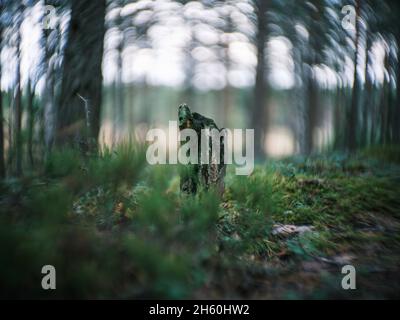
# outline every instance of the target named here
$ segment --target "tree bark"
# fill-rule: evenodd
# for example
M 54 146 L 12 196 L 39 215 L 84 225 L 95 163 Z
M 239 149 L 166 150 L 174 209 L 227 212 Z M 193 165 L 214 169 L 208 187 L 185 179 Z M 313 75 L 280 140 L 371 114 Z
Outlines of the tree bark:
M 31 82 L 29 78 L 27 86 L 27 113 L 28 117 L 27 122 L 27 130 L 28 128 L 27 137 L 27 156 L 31 167 L 32 169 L 34 164 L 33 153 L 33 145 L 34 123 L 34 107 L 33 103 L 34 97 L 34 88 L 31 87 Z
M 60 102 L 57 117 L 57 134 L 56 141 L 58 146 L 79 144 L 80 148 L 89 149 L 92 143 L 96 147 L 99 134 L 102 96 L 102 65 L 105 22 L 106 0 L 95 1 L 89 0 L 71 0 L 71 18 L 68 37 L 65 51 Z
M 396 38 L 397 46 L 398 50 L 397 54 L 396 71 L 396 99 L 395 106 L 394 125 L 393 140 L 395 144 L 400 144 L 400 58 L 400 34 L 398 34 Z
M 14 143 L 13 147 L 15 151 L 15 161 L 16 159 L 15 172 L 16 176 L 18 177 L 22 175 L 22 116 L 22 105 L 21 82 L 21 27 L 23 10 L 22 12 L 22 5 L 17 12 L 20 16 L 17 25 L 17 34 L 16 41 L 17 55 L 16 78 L 14 92 L 14 101 L 13 109 L 14 115 L 13 117 L 14 123 L 13 127 L 14 131 L 13 133 L 14 139 L 13 138 Z
M 3 124 L 4 122 L 3 115 L 3 100 L 1 84 L 1 77 L 2 73 L 1 66 L 1 61 L 0 64 L 0 179 L 4 178 L 6 173 L 5 170 L 5 160 L 4 139 L 4 128 Z M 2 44 L 2 39 L 3 33 L 2 26 L 0 23 L 0 52 L 1 54 Z
M 43 99 L 44 107 L 42 112 L 44 147 L 45 154 L 48 155 L 51 151 L 55 137 L 56 118 L 55 101 L 55 69 L 55 56 L 57 44 L 55 42 L 57 37 L 53 37 L 59 32 L 58 25 L 55 30 L 43 30 L 43 45 L 45 49 L 44 62 L 43 60 L 45 78 L 46 80 L 43 95 Z
M 358 115 L 359 101 L 359 97 L 361 86 L 358 74 L 357 68 L 359 64 L 359 49 L 360 27 L 361 22 L 360 19 L 360 0 L 355 0 L 356 8 L 356 16 L 355 37 L 354 46 L 355 44 L 354 67 L 353 86 L 352 95 L 351 106 L 349 114 L 347 130 L 348 143 L 348 147 L 349 151 L 354 151 L 357 147 L 358 121 L 357 122 Z
M 393 143 L 398 144 L 400 144 L 400 27 L 398 26 L 397 26 L 395 38 L 396 38 L 397 48 L 397 61 L 395 61 L 396 84 L 395 100 L 394 105 L 393 126 L 392 124 L 393 134 Z M 396 7 L 398 12 L 400 12 L 400 6 Z
M 398 0 L 390 0 L 388 2 L 392 18 L 391 29 L 390 31 L 393 32 L 397 46 L 397 60 L 395 60 L 393 64 L 393 68 L 395 72 L 396 82 L 396 90 L 394 93 L 394 100 L 392 122 L 392 141 L 396 144 L 400 144 L 400 26 L 397 20 L 400 14 L 400 5 Z
M 313 152 L 314 148 L 314 131 L 316 126 L 316 122 L 318 91 L 318 86 L 313 76 L 312 69 L 314 62 L 309 63 L 309 69 L 307 72 L 307 96 L 306 109 L 304 114 L 305 120 L 305 139 L 304 154 L 309 155 Z
M 372 98 L 372 86 L 373 86 L 371 77 L 368 70 L 370 63 L 370 58 L 371 38 L 370 34 L 368 30 L 366 30 L 366 41 L 365 52 L 366 56 L 365 63 L 365 89 L 363 105 L 363 120 L 361 126 L 361 146 L 365 147 L 370 144 L 369 133 L 370 129 L 369 127 L 369 123 L 372 113 L 372 108 L 373 110 L 372 103 L 373 103 Z
M 115 84 L 116 91 L 115 94 L 115 105 L 113 109 L 114 111 L 113 137 L 113 142 L 117 143 L 121 141 L 121 137 L 124 124 L 123 122 L 125 109 L 125 98 L 124 93 L 125 95 L 124 85 L 122 80 L 123 60 L 124 36 L 122 36 L 117 48 L 117 66 Z M 120 30 L 121 33 L 124 34 L 124 30 Z
M 380 104 L 380 117 L 381 121 L 380 126 L 380 140 L 379 140 L 381 144 L 388 144 L 389 118 L 389 109 L 390 89 L 390 85 L 389 80 L 385 75 L 384 81 L 382 86 Z M 389 70 L 389 52 L 386 52 L 384 59 L 384 66 L 386 70 Z
M 265 71 L 266 67 L 265 54 L 265 45 L 267 38 L 267 23 L 266 18 L 267 6 L 268 0 L 255 0 L 255 6 L 257 18 L 257 33 L 256 37 L 257 57 L 256 75 L 253 99 L 252 117 L 251 120 L 255 135 L 255 139 L 254 143 L 255 147 L 255 157 L 259 159 L 263 158 L 265 154 L 264 151 L 264 142 L 266 130 L 267 130 L 265 117 L 267 109 L 265 105 L 266 104 L 267 90 L 267 85 L 265 79 Z
M 317 26 L 322 23 L 322 13 L 323 7 L 321 1 L 318 0 L 313 2 L 315 6 L 311 14 L 311 18 L 309 24 L 309 30 L 310 34 L 309 39 L 310 50 L 303 50 L 302 54 L 305 58 L 307 66 L 304 72 L 306 91 L 306 102 L 303 115 L 304 129 L 304 141 L 305 139 L 303 154 L 307 156 L 311 154 L 314 150 L 314 132 L 316 127 L 319 95 L 319 88 L 313 72 L 313 67 L 319 63 L 321 47 L 319 41 Z
M 232 65 L 229 52 L 229 48 L 230 44 L 225 40 L 222 45 L 223 49 L 223 58 L 225 69 L 225 81 L 226 83 L 222 93 L 223 97 L 223 120 L 224 126 L 228 128 L 231 127 L 232 114 L 233 98 L 233 94 L 232 89 L 229 82 L 229 73 L 231 69 Z M 229 33 L 233 32 L 233 22 L 229 14 L 225 18 L 227 22 L 226 23 L 225 33 Z

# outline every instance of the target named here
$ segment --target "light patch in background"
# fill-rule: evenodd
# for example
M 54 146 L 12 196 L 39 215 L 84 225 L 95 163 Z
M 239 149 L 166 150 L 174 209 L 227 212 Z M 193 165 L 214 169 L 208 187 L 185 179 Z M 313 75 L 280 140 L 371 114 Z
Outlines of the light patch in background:
M 43 57 L 39 45 L 42 34 L 42 26 L 39 20 L 40 19 L 41 9 L 39 5 L 35 5 L 32 10 L 25 18 L 21 26 L 21 49 L 22 53 L 21 64 L 21 69 L 25 72 L 22 72 L 21 79 L 24 86 L 28 83 L 28 76 L 34 79 L 38 77 L 38 71 L 36 66 L 40 64 Z
M 381 39 L 377 40 L 379 41 L 374 42 L 371 49 L 371 56 L 372 68 L 374 80 L 377 83 L 383 83 L 383 82 L 385 78 L 385 65 L 384 61 L 386 53 L 387 47 L 387 45 L 385 41 Z
M 277 158 L 287 156 L 294 154 L 295 150 L 295 140 L 291 131 L 287 127 L 281 126 L 273 126 L 267 132 L 265 140 L 264 149 L 267 155 L 271 157 Z
M 289 89 L 293 87 L 295 83 L 294 70 L 294 65 L 293 60 L 291 56 L 291 52 L 292 46 L 290 42 L 287 38 L 283 37 L 274 37 L 268 42 L 267 49 L 269 54 L 268 57 L 269 73 L 268 77 L 269 79 L 269 83 L 273 88 L 278 89 Z
M 33 7 L 25 17 L 21 25 L 21 41 L 20 45 L 21 53 L 21 81 L 22 87 L 26 86 L 29 77 L 34 79 L 39 76 L 37 67 L 41 62 L 43 54 L 40 48 L 40 41 L 42 34 L 42 26 L 39 20 L 42 14 L 40 3 Z M 17 64 L 15 57 L 17 57 L 17 50 L 16 46 L 9 46 L 5 45 L 1 53 L 1 60 L 3 68 L 3 71 L 1 79 L 1 87 L 6 90 L 13 88 L 16 80 Z M 16 35 L 13 33 L 14 40 Z
M 40 65 L 43 58 L 44 52 L 41 48 L 41 44 L 43 33 L 43 25 L 42 20 L 45 9 L 43 2 L 38 2 L 34 7 L 26 10 L 24 20 L 21 25 L 21 84 L 23 89 L 25 88 L 29 77 L 33 80 L 38 82 L 35 88 L 37 94 L 41 95 L 43 91 L 45 83 L 44 78 L 44 74 L 40 74 Z M 1 78 L 1 86 L 3 90 L 8 90 L 13 88 L 16 80 L 17 64 L 16 58 L 17 56 L 16 48 L 13 44 L 3 46 L 1 54 L 1 60 L 3 68 Z M 64 46 L 66 39 L 65 35 L 67 31 L 70 16 L 68 11 L 63 16 L 57 16 L 62 36 L 61 39 L 61 47 Z
M 204 62 L 206 63 L 200 63 L 196 65 L 196 70 L 195 75 L 193 80 L 193 84 L 200 90 L 204 91 L 211 90 L 215 89 L 220 90 L 224 88 L 226 84 L 226 70 L 224 66 L 220 63 L 216 62 L 212 63 Z
M 234 63 L 242 65 L 250 68 L 254 68 L 256 66 L 257 62 L 257 58 L 256 49 L 253 45 L 248 42 L 244 41 L 233 41 L 229 43 L 229 56 L 230 58 Z
M 313 67 L 313 72 L 315 76 L 316 79 L 321 87 L 327 89 L 332 89 L 336 87 L 338 83 L 338 80 L 337 73 L 332 69 L 326 65 L 325 64 L 321 64 Z

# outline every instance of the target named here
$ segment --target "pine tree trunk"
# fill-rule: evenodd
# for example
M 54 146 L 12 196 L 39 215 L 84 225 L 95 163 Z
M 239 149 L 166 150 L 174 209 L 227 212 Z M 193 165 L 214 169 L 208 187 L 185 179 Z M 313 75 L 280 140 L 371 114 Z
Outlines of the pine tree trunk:
M 297 138 L 298 148 L 297 152 L 300 154 L 305 154 L 305 123 L 304 119 L 305 105 L 304 92 L 303 87 L 304 81 L 303 62 L 302 45 L 297 37 L 293 40 L 294 46 L 293 53 L 293 57 L 295 70 L 295 74 L 298 75 L 296 80 L 296 84 L 294 96 L 295 97 L 293 102 L 296 106 L 296 111 L 295 124 L 296 126 L 295 135 Z
M 17 37 L 16 39 L 17 55 L 16 77 L 14 93 L 14 103 L 13 108 L 14 114 L 13 118 L 14 122 L 13 126 L 14 132 L 13 131 L 14 139 L 13 137 L 14 143 L 13 147 L 15 151 L 15 173 L 17 177 L 22 176 L 22 111 L 22 105 L 21 82 L 21 25 L 22 21 L 19 21 L 17 25 Z M 20 10 L 20 14 L 22 15 L 22 10 Z M 22 17 L 18 18 L 22 20 Z
M 369 32 L 367 30 L 366 38 L 367 36 L 366 42 L 365 55 L 366 53 L 365 72 L 365 89 L 363 105 L 363 119 L 361 127 L 361 146 L 366 146 L 370 144 L 369 133 L 370 130 L 369 125 L 369 120 L 374 120 L 371 118 L 372 106 L 372 86 L 373 86 L 371 77 L 368 71 L 368 68 L 370 64 L 370 55 L 371 41 Z
M 47 156 L 49 154 L 52 148 L 55 137 L 56 118 L 55 101 L 55 69 L 54 56 L 56 52 L 56 44 L 51 43 L 50 39 L 53 33 L 59 32 L 58 27 L 54 30 L 43 30 L 43 45 L 45 48 L 45 52 L 43 64 L 45 69 L 44 70 L 46 80 L 43 95 L 43 99 L 44 107 L 42 113 L 42 119 L 44 146 L 44 152 Z
M 390 122 L 389 112 L 390 104 L 389 106 L 391 92 L 390 87 L 389 79 L 385 77 L 383 82 L 381 94 L 380 109 L 380 116 L 381 120 L 380 133 L 380 144 L 388 144 L 389 120 Z M 384 65 L 386 70 L 389 70 L 389 56 L 388 58 L 389 52 L 386 52 L 384 60 Z
M 354 151 L 357 147 L 358 121 L 357 122 L 358 114 L 359 102 L 360 86 L 361 86 L 357 70 L 359 63 L 359 49 L 360 27 L 360 1 L 356 0 L 356 22 L 355 39 L 354 43 L 355 47 L 354 64 L 354 68 L 353 85 L 351 106 L 349 114 L 348 127 L 347 125 L 348 148 L 350 151 Z
M 117 50 L 117 65 L 115 85 L 116 91 L 115 96 L 116 100 L 115 101 L 115 105 L 113 109 L 114 111 L 114 125 L 115 129 L 114 134 L 114 138 L 116 142 L 121 142 L 122 131 L 124 127 L 123 119 L 125 118 L 124 115 L 125 108 L 124 107 L 125 103 L 124 91 L 124 87 L 122 79 L 123 59 L 122 55 L 123 51 L 123 38 L 119 44 Z
M 314 148 L 314 130 L 316 126 L 317 101 L 318 97 L 318 87 L 315 79 L 314 78 L 310 69 L 308 72 L 307 95 L 306 112 L 304 113 L 305 121 L 304 119 L 305 125 L 305 142 L 306 140 L 304 154 L 309 156 L 313 152 Z M 311 63 L 310 66 L 311 66 L 315 63 Z
M 57 115 L 57 134 L 56 141 L 58 146 L 79 144 L 81 148 L 87 149 L 92 145 L 96 146 L 100 127 L 100 117 L 102 97 L 102 64 L 105 27 L 105 18 L 106 0 L 95 1 L 87 0 L 71 0 L 71 18 L 67 42 L 65 50 L 60 104 Z
M 266 130 L 266 123 L 265 119 L 266 109 L 267 85 L 265 79 L 265 71 L 266 67 L 265 56 L 265 46 L 267 39 L 267 23 L 266 19 L 267 5 L 268 1 L 256 1 L 257 27 L 256 43 L 257 49 L 257 58 L 256 75 L 253 99 L 252 121 L 252 125 L 254 129 L 254 133 L 255 139 L 254 143 L 255 147 L 255 157 L 259 159 L 263 158 L 265 154 L 264 151 L 264 142 Z
M 399 144 L 400 144 L 400 61 L 397 61 L 396 82 L 396 102 L 395 107 L 394 124 L 395 124 L 393 128 L 394 130 L 393 135 L 393 139 L 394 143 Z M 400 36 L 398 42 L 398 48 L 400 48 Z M 399 53 L 400 53 L 400 49 L 398 49 L 398 56 L 400 56 Z
M 32 169 L 34 164 L 33 155 L 33 144 L 34 122 L 34 105 L 33 107 L 34 91 L 32 87 L 31 89 L 31 83 L 30 78 L 27 85 L 27 113 L 28 117 L 27 122 L 28 127 L 26 128 L 28 129 L 27 136 L 27 156 L 31 167 Z
M 344 98 L 343 100 L 344 92 L 343 94 L 344 89 L 340 87 L 339 86 L 336 90 L 335 99 L 334 122 L 334 150 L 342 150 L 343 148 L 343 119 L 342 115 L 343 109 L 342 105 L 344 104 Z
M 3 123 L 4 125 L 3 112 L 3 100 L 1 84 L 1 77 L 2 73 L 1 66 L 1 62 L 0 64 L 0 179 L 3 179 L 5 176 L 5 160 L 4 139 L 4 128 Z M 3 34 L 2 26 L 0 23 L 0 53 L 1 53 Z

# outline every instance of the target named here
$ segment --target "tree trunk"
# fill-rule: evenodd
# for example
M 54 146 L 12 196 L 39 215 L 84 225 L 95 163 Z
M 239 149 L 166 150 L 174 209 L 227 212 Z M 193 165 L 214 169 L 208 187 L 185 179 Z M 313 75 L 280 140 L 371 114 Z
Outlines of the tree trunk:
M 229 73 L 231 69 L 231 61 L 229 51 L 229 42 L 224 41 L 223 44 L 223 58 L 225 69 L 225 79 L 226 83 L 222 93 L 223 97 L 223 125 L 228 128 L 231 127 L 232 111 L 232 106 L 233 102 L 232 95 L 232 89 L 229 82 Z M 229 14 L 226 18 L 227 24 L 225 31 L 227 33 L 231 33 L 233 30 L 233 23 Z
M 61 93 L 61 99 L 57 116 L 57 135 L 56 140 L 58 146 L 79 144 L 83 152 L 90 149 L 92 144 L 96 147 L 100 126 L 100 119 L 102 95 L 102 73 L 103 43 L 104 42 L 106 1 L 102 0 L 95 1 L 87 0 L 71 0 L 71 18 L 64 58 Z
M 257 18 L 257 33 L 256 37 L 257 57 L 256 75 L 253 99 L 252 121 L 252 125 L 254 129 L 255 137 L 254 146 L 255 144 L 255 157 L 259 159 L 263 158 L 265 154 L 264 151 L 264 145 L 265 133 L 267 129 L 265 120 L 266 108 L 267 85 L 265 79 L 265 71 L 266 67 L 265 56 L 265 45 L 267 38 L 267 23 L 266 19 L 267 5 L 267 0 L 255 1 Z
M 390 15 L 392 19 L 390 23 L 390 31 L 394 36 L 397 46 L 397 59 L 392 58 L 391 62 L 393 63 L 391 67 L 393 68 L 395 80 L 396 88 L 397 89 L 393 90 L 391 85 L 391 98 L 393 103 L 392 108 L 391 126 L 392 142 L 396 144 L 400 144 L 400 25 L 397 20 L 400 15 L 400 4 L 398 0 L 386 0 L 387 4 L 389 5 Z
M 302 54 L 305 58 L 307 66 L 304 72 L 306 91 L 306 98 L 303 116 L 304 128 L 304 137 L 305 141 L 303 154 L 309 156 L 314 150 L 314 132 L 317 124 L 318 94 L 319 87 L 313 73 L 313 67 L 319 63 L 321 47 L 318 41 L 317 26 L 322 23 L 322 13 L 323 7 L 321 1 L 314 1 L 315 9 L 311 13 L 311 18 L 309 23 L 310 29 L 309 44 L 310 46 L 309 50 L 305 49 Z
M 4 121 L 3 116 L 3 102 L 2 98 L 3 98 L 2 94 L 1 81 L 2 70 L 1 69 L 1 61 L 0 63 L 0 179 L 3 179 L 5 176 L 5 160 L 4 139 L 4 129 L 3 125 Z M 0 53 L 1 55 L 2 43 L 2 39 L 3 33 L 2 26 L 0 23 Z
M 27 135 L 27 156 L 31 167 L 32 169 L 34 164 L 33 155 L 33 144 L 34 122 L 34 108 L 33 104 L 34 96 L 34 88 L 31 87 L 31 82 L 29 78 L 27 86 L 27 114 L 28 112 L 27 127 L 28 130 Z
M 337 87 L 335 97 L 336 97 L 335 101 L 334 112 L 334 146 L 333 148 L 335 151 L 339 150 L 343 151 L 343 119 L 342 115 L 343 111 L 343 107 L 342 107 L 345 101 L 344 96 L 345 96 L 344 91 L 345 89 L 342 87 Z
M 359 49 L 360 27 L 361 22 L 360 17 L 360 0 L 355 0 L 356 8 L 356 13 L 355 40 L 354 45 L 355 45 L 354 68 L 353 85 L 351 105 L 349 116 L 347 131 L 348 143 L 348 149 L 353 152 L 357 147 L 358 121 L 357 122 L 358 114 L 359 97 L 361 86 L 357 70 L 359 63 Z
M 183 102 L 192 107 L 196 107 L 195 104 L 196 101 L 195 96 L 195 91 L 192 82 L 195 75 L 196 65 L 196 61 L 191 53 L 196 46 L 194 34 L 192 25 L 188 24 L 188 27 L 190 35 L 188 45 L 185 49 L 185 59 L 184 57 L 185 63 L 185 88 L 182 96 Z
M 373 86 L 371 77 L 368 71 L 368 68 L 370 64 L 370 54 L 371 42 L 370 33 L 366 30 L 366 41 L 365 52 L 366 56 L 365 69 L 365 89 L 363 105 L 363 110 L 362 114 L 363 116 L 363 120 L 361 126 L 361 146 L 365 147 L 370 144 L 369 133 L 370 130 L 369 125 L 370 118 L 373 121 L 371 117 L 372 105 L 373 101 L 372 100 L 372 86 Z
M 226 79 L 226 84 L 223 90 L 223 125 L 228 128 L 231 127 L 232 113 L 232 107 L 233 101 L 232 97 L 233 91 L 232 93 L 232 88 L 230 87 L 228 74 L 230 69 L 230 61 L 228 52 L 228 48 L 225 48 L 225 57 Z
M 304 154 L 309 155 L 313 152 L 314 148 L 314 132 L 316 125 L 317 107 L 318 91 L 318 87 L 316 81 L 313 76 L 311 68 L 315 62 L 311 62 L 309 65 L 309 69 L 307 72 L 307 94 L 306 109 L 304 114 L 305 120 L 304 119 L 305 125 L 305 139 Z
M 43 46 L 45 47 L 44 64 L 43 62 L 46 82 L 43 94 L 43 98 L 44 106 L 42 114 L 43 118 L 43 127 L 44 149 L 46 156 L 50 153 L 55 137 L 56 118 L 55 101 L 55 88 L 54 90 L 55 82 L 55 64 L 54 62 L 57 44 L 53 43 L 50 39 L 53 39 L 53 34 L 58 32 L 58 25 L 56 30 L 43 30 Z
M 129 125 L 128 129 L 131 134 L 134 132 L 135 124 L 135 87 L 133 83 L 130 83 L 129 86 L 128 102 L 129 114 L 128 112 Z
M 123 54 L 122 56 L 124 45 L 124 37 L 122 37 L 118 45 L 117 50 L 117 66 L 115 84 L 115 90 L 116 88 L 115 97 L 115 105 L 113 109 L 114 111 L 114 125 L 113 123 L 114 131 L 114 142 L 120 142 L 123 131 L 124 125 L 123 121 L 124 117 L 125 107 L 124 87 L 122 79 L 123 61 Z M 120 30 L 122 33 L 124 32 Z
M 22 124 L 22 108 L 21 85 L 21 30 L 22 17 L 19 17 L 20 20 L 17 25 L 17 35 L 16 39 L 17 55 L 16 78 L 15 84 L 14 95 L 14 101 L 13 110 L 14 114 L 13 118 L 14 122 L 13 127 L 14 131 L 13 134 L 14 138 L 13 139 L 14 143 L 13 147 L 15 151 L 15 159 L 16 163 L 15 168 L 15 173 L 17 177 L 22 176 Z M 20 9 L 18 14 L 22 15 L 22 9 Z
M 296 128 L 294 131 L 294 136 L 297 137 L 297 141 L 298 147 L 297 152 L 300 154 L 304 154 L 305 146 L 305 131 L 304 126 L 305 124 L 303 115 L 305 106 L 304 99 L 304 92 L 303 88 L 304 84 L 303 61 L 302 63 L 303 57 L 301 47 L 302 45 L 299 40 L 297 35 L 293 40 L 293 45 L 294 43 L 293 51 L 294 71 L 297 76 L 296 79 L 296 85 L 294 89 L 294 98 L 293 103 L 296 107 L 296 116 L 293 121 Z
M 387 144 L 388 142 L 389 123 L 390 119 L 389 116 L 389 112 L 390 104 L 389 106 L 391 92 L 390 87 L 389 79 L 385 75 L 384 80 L 382 87 L 380 106 L 380 116 L 381 120 L 380 129 L 380 144 Z M 389 70 L 389 52 L 385 52 L 384 64 L 385 70 Z
M 400 144 L 400 58 L 400 34 L 399 30 L 400 28 L 398 26 L 398 30 L 396 38 L 397 46 L 397 52 L 396 73 L 396 98 L 394 115 L 393 138 L 394 143 L 399 144 Z

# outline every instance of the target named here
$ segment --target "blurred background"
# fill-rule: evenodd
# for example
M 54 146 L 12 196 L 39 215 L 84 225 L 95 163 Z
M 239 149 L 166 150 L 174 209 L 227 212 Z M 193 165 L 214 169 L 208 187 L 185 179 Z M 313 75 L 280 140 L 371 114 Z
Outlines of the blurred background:
M 400 138 L 400 71 L 398 62 L 400 37 L 399 4 L 395 1 L 341 0 L 225 0 L 180 1 L 168 0 L 27 0 L 21 1 L 1 0 L 0 23 L 1 60 L 0 135 L 0 172 L 20 174 L 23 169 L 41 160 L 54 146 L 78 142 L 81 147 L 90 149 L 90 140 L 111 146 L 133 137 L 142 141 L 149 127 L 166 127 L 169 120 L 176 120 L 178 104 L 185 102 L 195 111 L 214 119 L 220 127 L 255 129 L 257 159 L 298 154 L 303 155 L 332 150 L 351 152 L 370 145 L 397 144 Z

